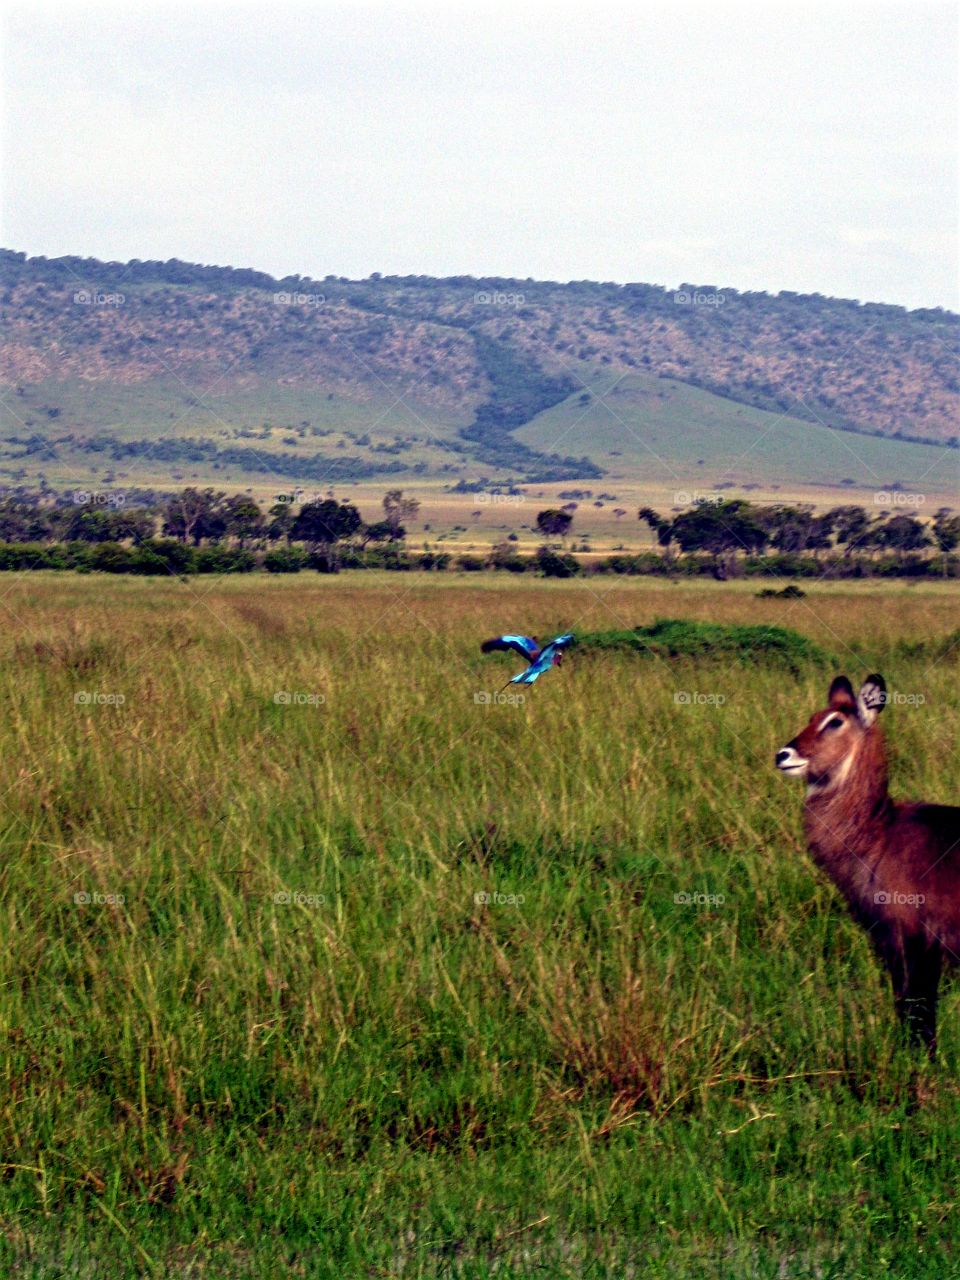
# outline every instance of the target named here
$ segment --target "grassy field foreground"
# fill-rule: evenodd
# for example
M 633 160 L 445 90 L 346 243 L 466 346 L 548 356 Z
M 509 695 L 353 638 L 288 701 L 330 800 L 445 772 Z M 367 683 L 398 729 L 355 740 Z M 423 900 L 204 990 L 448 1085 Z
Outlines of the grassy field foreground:
M 5 707 L 0 748 L 0 1024 L 4 1096 L 0 1118 L 0 1267 L 14 1276 L 394 1277 L 852 1277 L 957 1275 L 960 1023 L 956 985 L 945 990 L 938 1064 L 922 1064 L 898 1043 L 888 992 L 865 941 L 806 857 L 800 829 L 801 792 L 775 775 L 772 754 L 822 703 L 831 674 L 881 669 L 899 700 L 887 713 L 894 791 L 958 802 L 959 648 L 943 641 L 960 623 L 956 587 L 813 586 L 805 601 L 759 601 L 745 584 L 558 583 L 361 576 L 183 582 L 46 575 L 6 576 L 0 600 Z M 661 616 L 794 627 L 837 659 L 805 670 L 576 650 L 518 703 L 493 696 L 519 664 L 478 654 L 479 640 L 502 629 L 593 631 L 649 623 Z

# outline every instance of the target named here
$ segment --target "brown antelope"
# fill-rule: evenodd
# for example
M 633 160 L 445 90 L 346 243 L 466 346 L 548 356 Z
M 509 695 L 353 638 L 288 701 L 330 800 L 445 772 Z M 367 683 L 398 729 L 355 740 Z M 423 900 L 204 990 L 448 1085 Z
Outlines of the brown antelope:
M 814 715 L 804 729 L 776 754 L 776 766 L 786 775 L 805 779 L 807 786 L 804 816 L 807 843 L 815 863 L 825 871 L 842 893 L 854 918 L 864 927 L 891 977 L 896 1009 L 913 1042 L 925 1045 L 931 1058 L 935 1057 L 937 991 L 943 963 L 960 960 L 960 807 L 926 803 L 895 803 L 889 796 L 883 736 L 875 722 L 887 699 L 885 683 L 881 675 L 870 675 L 857 695 L 846 676 L 838 676 L 829 687 L 828 706 Z

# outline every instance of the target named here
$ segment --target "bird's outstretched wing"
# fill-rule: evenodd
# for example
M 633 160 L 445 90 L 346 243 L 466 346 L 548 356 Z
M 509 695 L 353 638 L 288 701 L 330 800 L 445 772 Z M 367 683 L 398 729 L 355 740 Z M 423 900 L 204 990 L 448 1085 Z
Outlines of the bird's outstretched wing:
M 567 633 L 556 638 L 543 649 L 527 670 L 514 677 L 509 683 L 530 684 L 534 683 L 540 676 L 554 665 L 558 657 L 575 639 L 575 634 Z
M 562 651 L 575 641 L 575 633 L 565 633 L 555 638 L 547 647 L 557 651 Z
M 535 638 L 517 635 L 505 635 L 485 640 L 481 646 L 481 652 L 486 653 L 497 651 L 506 651 L 515 652 L 524 658 L 527 662 L 532 664 L 537 658 L 540 652 L 538 643 Z

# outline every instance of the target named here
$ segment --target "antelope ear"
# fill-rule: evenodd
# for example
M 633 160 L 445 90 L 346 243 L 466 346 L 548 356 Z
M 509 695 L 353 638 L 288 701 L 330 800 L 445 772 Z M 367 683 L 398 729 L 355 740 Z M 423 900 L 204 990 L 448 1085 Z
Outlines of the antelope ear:
M 866 728 L 871 726 L 887 702 L 887 693 L 884 678 L 879 674 L 873 674 L 868 676 L 860 690 L 857 700 L 857 709 L 859 718 Z
M 845 708 L 852 711 L 857 705 L 856 698 L 852 684 L 844 674 L 836 677 L 831 684 L 828 696 L 828 705 L 832 708 Z

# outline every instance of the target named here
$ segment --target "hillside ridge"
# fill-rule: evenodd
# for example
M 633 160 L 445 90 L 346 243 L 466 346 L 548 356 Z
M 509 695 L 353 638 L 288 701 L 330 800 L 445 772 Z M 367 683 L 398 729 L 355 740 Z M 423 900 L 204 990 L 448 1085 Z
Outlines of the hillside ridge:
M 71 256 L 49 260 L 3 249 L 0 253 L 0 381 L 6 386 L 5 457 L 11 464 L 57 440 L 80 453 L 124 447 L 144 452 L 174 438 L 187 455 L 243 467 L 243 439 L 286 430 L 283 446 L 299 449 L 289 474 L 305 477 L 330 467 L 344 481 L 406 470 L 458 479 L 482 475 L 529 484 L 600 478 L 610 466 L 585 448 L 576 421 L 563 428 L 563 451 L 521 429 L 566 403 L 610 402 L 601 384 L 641 376 L 693 387 L 730 403 L 789 419 L 887 440 L 956 447 L 960 440 L 960 384 L 956 363 L 960 317 L 937 307 L 917 309 L 781 291 L 778 295 L 687 283 L 674 291 L 658 285 L 462 276 L 278 277 L 252 269 L 157 261 L 108 262 Z M 710 459 L 711 432 L 704 424 L 703 454 Z

